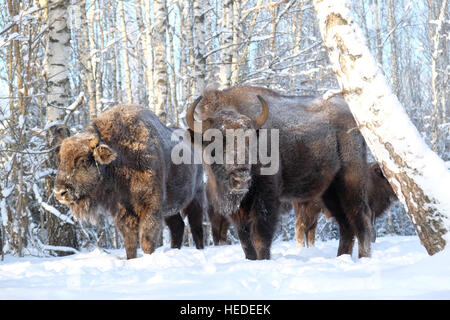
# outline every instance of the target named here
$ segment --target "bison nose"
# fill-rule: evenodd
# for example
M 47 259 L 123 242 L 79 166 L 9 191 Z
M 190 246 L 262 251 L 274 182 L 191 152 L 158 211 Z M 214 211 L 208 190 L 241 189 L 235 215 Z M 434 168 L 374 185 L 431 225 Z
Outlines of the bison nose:
M 230 187 L 232 192 L 239 193 L 246 192 L 248 191 L 249 183 L 251 177 L 247 175 L 237 174 L 232 174 L 230 178 Z
M 59 189 L 60 188 L 55 188 L 54 191 L 55 196 L 57 200 L 67 200 L 67 198 L 68 194 L 67 189 L 63 188 Z

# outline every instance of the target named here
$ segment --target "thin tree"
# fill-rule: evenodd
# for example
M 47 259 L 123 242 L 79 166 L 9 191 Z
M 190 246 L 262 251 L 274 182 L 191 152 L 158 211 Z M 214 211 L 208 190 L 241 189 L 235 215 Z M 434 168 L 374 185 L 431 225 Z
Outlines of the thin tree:
M 155 62 L 155 99 L 156 97 L 155 106 L 155 112 L 162 122 L 166 123 L 168 94 L 167 83 L 167 77 L 166 40 L 167 18 L 167 9 L 166 0 L 154 0 L 155 24 L 155 30 L 153 42 L 154 48 Z
M 122 40 L 122 45 L 123 61 L 124 67 L 125 85 L 126 99 L 126 103 L 133 103 L 133 99 L 131 83 L 130 66 L 128 52 L 128 38 L 126 24 L 124 8 L 123 0 L 119 0 L 119 5 L 120 25 L 120 29 Z

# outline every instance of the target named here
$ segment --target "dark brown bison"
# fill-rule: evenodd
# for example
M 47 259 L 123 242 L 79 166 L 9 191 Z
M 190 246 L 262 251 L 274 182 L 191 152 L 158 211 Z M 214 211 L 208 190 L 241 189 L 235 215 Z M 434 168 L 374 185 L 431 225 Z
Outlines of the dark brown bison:
M 205 198 L 203 178 L 203 170 L 201 165 L 186 164 L 176 165 L 171 161 L 171 150 L 176 142 L 170 140 L 173 129 L 165 127 L 150 110 L 131 105 L 118 105 L 103 113 L 83 132 L 63 140 L 58 153 L 59 165 L 54 190 L 55 197 L 62 203 L 68 206 L 77 218 L 88 219 L 104 212 L 112 215 L 124 241 L 128 259 L 135 258 L 139 239 L 143 252 L 149 254 L 155 250 L 164 218 L 171 232 L 171 246 L 177 248 L 181 246 L 184 227 L 184 223 L 179 213 L 182 212 L 188 216 L 194 240 L 197 248 L 203 248 L 203 232 L 202 225 L 203 209 Z
M 322 97 L 302 96 L 286 96 L 265 88 L 247 87 L 234 87 L 223 91 L 208 90 L 189 107 L 185 118 L 192 134 L 205 135 L 212 128 L 226 136 L 226 129 L 257 130 L 260 140 L 263 133 L 262 129 L 271 129 L 269 143 L 278 132 L 279 140 L 279 168 L 274 174 L 261 174 L 263 165 L 259 157 L 256 165 L 247 160 L 244 164 L 222 164 L 215 162 L 203 165 L 218 195 L 217 210 L 221 215 L 231 216 L 247 259 L 269 259 L 272 239 L 279 215 L 281 201 L 293 201 L 302 202 L 322 198 L 328 210 L 332 211 L 340 227 L 340 240 L 338 255 L 351 254 L 355 234 L 359 242 L 359 257 L 370 256 L 371 213 L 367 201 L 367 172 L 366 145 L 354 119 L 347 105 L 340 95 L 325 101 Z M 195 120 L 194 115 L 196 109 L 199 113 L 199 120 Z M 210 142 L 203 140 L 203 146 L 207 147 Z M 232 216 L 237 212 L 241 212 L 238 218 Z M 248 153 L 250 149 L 246 148 L 243 152 Z
M 308 202 L 300 203 L 292 202 L 296 217 L 295 230 L 297 244 L 301 247 L 307 246 L 309 247 L 314 245 L 315 237 L 315 231 L 317 224 L 319 214 L 322 212 L 329 218 L 333 216 L 333 212 L 329 211 L 320 199 Z M 370 166 L 368 174 L 368 182 L 367 187 L 369 205 L 372 211 L 373 226 L 375 222 L 375 219 L 380 217 L 397 198 L 390 184 L 383 174 L 377 162 L 372 162 Z M 376 238 L 372 238 L 373 243 Z M 375 236 L 375 232 L 371 235 Z M 373 230 L 375 231 L 374 225 Z

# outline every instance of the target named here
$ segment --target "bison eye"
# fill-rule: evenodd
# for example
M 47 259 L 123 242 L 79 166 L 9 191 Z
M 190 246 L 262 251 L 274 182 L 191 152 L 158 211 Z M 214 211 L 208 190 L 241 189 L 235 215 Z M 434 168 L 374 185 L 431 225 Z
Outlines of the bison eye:
M 87 168 L 88 167 L 91 165 L 91 160 L 87 159 L 83 159 L 82 161 L 82 165 Z
M 88 168 L 91 164 L 91 163 L 90 159 L 84 158 L 82 158 L 77 161 L 77 166 L 81 166 L 85 168 Z

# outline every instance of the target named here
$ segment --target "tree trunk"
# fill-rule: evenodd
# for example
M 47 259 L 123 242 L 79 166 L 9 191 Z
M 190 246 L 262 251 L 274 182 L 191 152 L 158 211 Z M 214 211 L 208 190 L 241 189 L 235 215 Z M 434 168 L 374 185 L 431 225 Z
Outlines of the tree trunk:
M 388 0 L 388 23 L 391 34 L 390 37 L 390 42 L 391 46 L 390 47 L 391 59 L 392 73 L 391 71 L 392 77 L 392 82 L 395 95 L 399 95 L 398 72 L 398 66 L 396 52 L 397 54 L 397 38 L 395 29 L 396 27 L 395 16 L 395 12 L 393 0 Z
M 145 58 L 144 56 L 146 66 L 145 73 L 147 93 L 147 100 L 148 108 L 154 111 L 155 98 L 154 77 L 154 66 L 152 45 L 153 43 L 152 33 L 153 27 L 151 23 L 150 12 L 150 1 L 146 0 L 140 0 L 140 4 L 144 9 L 144 13 L 143 17 L 144 21 L 144 32 L 143 36 L 145 40 L 143 43 L 145 43 L 147 47 L 145 51 L 144 50 Z
M 91 52 L 89 44 L 89 31 L 88 29 L 93 27 L 92 25 L 88 25 L 87 21 L 86 6 L 86 0 L 84 0 L 79 4 L 80 12 L 80 37 L 81 35 L 80 44 L 80 53 L 82 61 L 83 66 L 83 76 L 88 95 L 89 115 L 91 121 L 96 118 L 97 114 L 96 104 L 95 87 L 95 77 L 92 66 L 91 57 L 90 58 Z
M 205 48 L 205 25 L 204 27 L 206 2 L 203 0 L 194 0 L 194 6 L 193 10 L 194 16 L 195 38 L 194 67 L 194 80 L 195 82 L 193 96 L 196 97 L 202 94 L 202 93 L 205 88 L 206 69 Z
M 450 173 L 441 159 L 429 149 L 408 117 L 404 109 L 388 85 L 375 60 L 371 55 L 361 31 L 351 13 L 349 1 L 344 0 L 313 0 L 318 19 L 320 30 L 333 68 L 344 96 L 368 145 L 400 200 L 406 206 L 408 214 L 422 243 L 430 255 L 442 250 L 450 239 L 448 235 L 450 228 Z
M 95 50 L 95 53 L 89 52 L 91 59 L 91 64 L 93 77 L 95 84 L 95 100 L 96 110 L 102 110 L 101 91 L 101 82 L 102 78 L 100 69 L 101 69 L 99 48 L 98 50 L 97 48 L 95 30 L 94 25 L 95 27 L 95 14 L 96 10 L 95 5 L 96 0 L 94 0 L 87 11 L 87 16 L 89 27 L 89 42 L 90 50 L 93 51 Z
M 120 24 L 120 28 L 122 40 L 122 47 L 123 57 L 124 69 L 125 81 L 126 103 L 128 104 L 132 104 L 133 100 L 131 82 L 130 67 L 128 53 L 127 49 L 128 45 L 128 38 L 126 26 L 125 15 L 124 11 L 123 0 L 119 0 L 119 6 Z
M 239 63 L 240 57 L 239 50 L 239 46 L 242 40 L 242 35 L 243 31 L 241 28 L 241 17 L 240 13 L 242 9 L 242 5 L 241 0 L 234 0 L 232 5 L 233 7 L 233 27 L 232 44 L 233 42 L 232 50 L 233 54 L 232 58 L 231 71 L 231 85 L 237 85 L 239 78 Z
M 67 22 L 67 9 L 70 3 L 70 0 L 49 0 L 48 20 L 49 26 L 49 38 L 47 50 L 47 64 L 46 68 L 47 80 L 47 108 L 46 119 L 47 123 L 62 121 L 65 115 L 64 108 L 69 105 L 69 99 L 68 95 L 70 92 L 69 80 L 70 46 L 70 32 Z M 68 223 L 63 223 L 59 218 L 49 214 L 47 224 L 49 235 L 49 244 L 59 246 L 68 246 L 78 248 L 75 226 Z M 53 183 L 54 177 L 47 176 L 46 185 L 48 196 L 52 193 Z M 56 161 L 52 152 L 49 157 L 48 165 L 51 169 L 56 167 Z M 52 136 L 50 142 L 51 147 L 56 143 Z
M 155 29 L 153 46 L 155 54 L 155 96 L 156 100 L 155 105 L 155 113 L 164 124 L 166 121 L 167 112 L 166 110 L 168 97 L 167 82 L 166 46 L 167 11 L 166 0 L 154 0 L 155 24 Z
M 221 61 L 220 70 L 219 74 L 220 84 L 222 88 L 229 87 L 231 83 L 231 68 L 233 53 L 232 43 L 233 39 L 232 29 L 233 15 L 233 0 L 224 0 L 222 9 L 221 14 L 221 35 Z
M 378 0 L 374 1 L 375 6 L 374 11 L 375 9 L 376 25 L 376 42 L 377 56 L 377 60 L 380 68 L 382 69 L 383 66 L 381 37 L 380 16 L 379 18 L 380 12 L 378 2 Z

